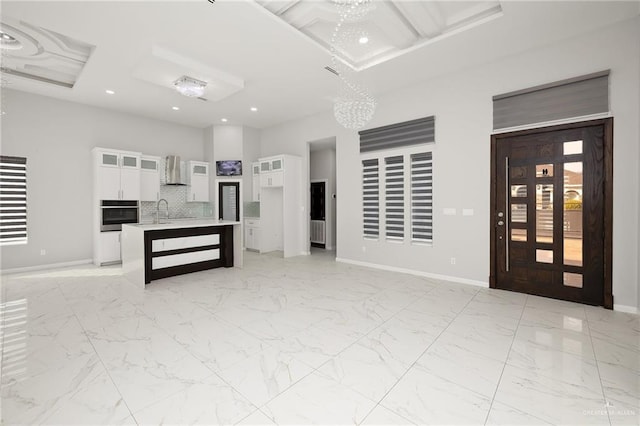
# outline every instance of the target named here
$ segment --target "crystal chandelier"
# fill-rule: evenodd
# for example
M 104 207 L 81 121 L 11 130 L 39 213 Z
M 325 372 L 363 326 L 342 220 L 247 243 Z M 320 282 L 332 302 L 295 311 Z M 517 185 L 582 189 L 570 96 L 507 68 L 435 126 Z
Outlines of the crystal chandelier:
M 206 82 L 187 76 L 183 76 L 174 82 L 174 86 L 179 93 L 185 96 L 190 97 L 200 97 L 204 94 L 204 90 L 207 84 Z
M 341 52 L 350 52 L 355 53 L 359 49 L 363 49 L 368 40 L 368 35 L 361 22 L 375 8 L 375 4 L 370 0 L 334 0 L 339 15 L 339 19 L 334 30 L 331 42 L 332 66 L 339 76 L 338 93 L 334 103 L 334 115 L 337 122 L 347 129 L 357 130 L 362 128 L 370 121 L 374 114 L 376 106 L 376 101 L 365 86 L 361 83 L 358 74 L 353 68 L 340 58 Z
M 338 94 L 334 103 L 334 115 L 337 122 L 347 129 L 357 130 L 363 128 L 371 119 L 375 111 L 376 102 L 372 95 L 363 87 L 352 84 L 346 84 L 343 82 L 339 84 Z

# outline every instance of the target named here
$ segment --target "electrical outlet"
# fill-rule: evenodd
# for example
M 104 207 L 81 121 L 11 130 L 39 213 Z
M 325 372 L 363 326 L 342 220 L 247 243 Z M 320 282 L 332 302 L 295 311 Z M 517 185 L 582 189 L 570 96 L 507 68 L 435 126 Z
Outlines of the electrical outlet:
M 451 265 L 455 265 L 456 263 L 456 259 L 455 257 L 451 257 L 450 261 Z
M 362 246 L 362 252 L 366 252 L 366 246 Z
M 42 256 L 46 255 L 46 251 L 45 249 L 41 249 L 40 251 L 40 255 Z

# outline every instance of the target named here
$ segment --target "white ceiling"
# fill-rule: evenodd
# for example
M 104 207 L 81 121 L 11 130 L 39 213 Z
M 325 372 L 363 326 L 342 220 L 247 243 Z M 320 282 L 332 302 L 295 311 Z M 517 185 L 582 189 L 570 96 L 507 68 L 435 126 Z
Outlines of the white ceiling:
M 331 63 L 327 50 L 319 43 L 290 25 L 259 4 L 252 1 L 219 0 L 214 3 L 202 0 L 162 1 L 3 1 L 0 20 L 19 21 L 95 47 L 72 89 L 14 76 L 7 75 L 11 88 L 192 126 L 205 127 L 227 118 L 228 123 L 262 128 L 331 109 L 337 78 L 323 68 Z M 404 53 L 361 71 L 371 91 L 377 95 L 449 72 L 485 63 L 634 17 L 640 13 L 639 1 L 615 2 L 501 1 L 502 16 L 460 32 L 455 31 L 409 49 Z M 208 101 L 183 97 L 166 84 L 182 75 L 172 75 L 185 71 L 202 73 L 210 83 Z M 396 2 L 401 9 L 417 8 L 419 2 Z M 233 86 L 215 89 L 216 82 Z M 114 96 L 105 94 L 106 89 L 115 90 Z M 249 111 L 252 106 L 258 107 L 258 112 Z
M 365 15 L 354 22 L 350 20 L 341 21 L 338 5 L 343 5 L 330 0 L 313 1 L 295 0 L 255 0 L 268 10 L 318 43 L 330 54 L 333 46 L 343 60 L 356 70 L 361 71 L 406 53 L 455 32 L 459 32 L 501 16 L 502 9 L 498 0 L 452 1 L 435 0 L 427 1 L 402 1 L 380 0 L 363 3 Z M 369 41 L 361 44 L 357 41 L 362 37 L 366 37 Z M 346 41 L 344 36 L 336 37 L 336 34 L 348 34 Z M 340 20 L 340 31 L 334 32 Z

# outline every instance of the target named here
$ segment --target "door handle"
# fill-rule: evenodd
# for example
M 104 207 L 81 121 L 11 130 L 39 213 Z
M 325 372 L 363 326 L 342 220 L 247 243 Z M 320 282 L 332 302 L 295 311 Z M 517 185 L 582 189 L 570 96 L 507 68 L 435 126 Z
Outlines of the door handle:
M 505 242 L 505 269 L 508 273 L 510 268 L 509 249 L 510 238 L 509 223 L 509 173 L 509 159 L 508 155 L 505 159 L 505 213 L 506 215 L 505 220 L 506 226 L 505 233 L 506 237 Z

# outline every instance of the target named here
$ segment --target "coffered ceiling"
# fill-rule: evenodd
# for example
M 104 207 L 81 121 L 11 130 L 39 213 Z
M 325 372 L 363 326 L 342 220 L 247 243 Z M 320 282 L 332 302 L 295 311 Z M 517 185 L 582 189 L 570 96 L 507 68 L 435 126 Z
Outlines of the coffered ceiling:
M 331 109 L 336 87 L 336 76 L 323 68 L 331 63 L 327 42 L 337 15 L 330 0 L 288 0 L 280 1 L 218 0 L 212 3 L 206 0 L 76 1 L 2 1 L 0 17 L 3 31 L 24 42 L 22 52 L 3 50 L 3 64 L 9 71 L 2 74 L 9 88 L 70 101 L 197 127 L 226 123 L 262 128 Z M 489 0 L 467 1 L 402 1 L 374 0 L 375 10 L 366 24 L 369 43 L 362 51 L 342 52 L 345 60 L 351 61 L 375 96 L 448 73 L 468 68 L 550 44 L 637 16 L 640 12 L 639 1 L 505 1 Z M 184 74 L 208 82 L 203 99 L 183 97 L 173 89 L 173 82 Z
M 498 1 L 458 1 L 442 0 L 420 1 L 399 1 L 382 0 L 366 3 L 364 7 L 368 10 L 365 18 L 356 22 L 343 22 L 341 31 L 358 32 L 352 38 L 364 42 L 341 45 L 338 52 L 351 67 L 360 71 L 389 60 L 447 36 L 457 33 L 502 16 L 502 9 Z M 330 54 L 336 23 L 340 21 L 338 10 L 340 4 L 330 0 L 313 1 L 295 0 L 256 0 L 264 7 L 278 17 L 320 45 Z

